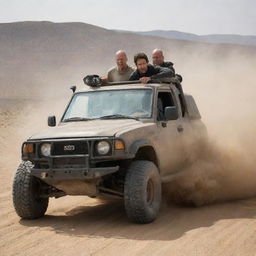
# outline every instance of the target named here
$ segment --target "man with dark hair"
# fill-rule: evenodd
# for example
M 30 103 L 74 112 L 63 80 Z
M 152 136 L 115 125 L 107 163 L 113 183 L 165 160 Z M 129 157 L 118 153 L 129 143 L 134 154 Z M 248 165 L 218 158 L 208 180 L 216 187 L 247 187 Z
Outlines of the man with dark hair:
M 153 64 L 154 66 L 158 66 L 165 67 L 171 69 L 175 74 L 175 71 L 173 67 L 173 63 L 171 62 L 165 62 L 164 59 L 163 51 L 159 49 L 154 49 L 152 53 L 152 58 Z
M 131 75 L 129 79 L 130 81 L 139 80 L 143 83 L 147 83 L 152 80 L 154 79 L 169 78 L 173 77 L 175 75 L 173 71 L 167 68 L 156 66 L 158 67 L 155 67 L 149 63 L 147 55 L 144 53 L 139 53 L 134 56 L 134 62 L 137 68 Z

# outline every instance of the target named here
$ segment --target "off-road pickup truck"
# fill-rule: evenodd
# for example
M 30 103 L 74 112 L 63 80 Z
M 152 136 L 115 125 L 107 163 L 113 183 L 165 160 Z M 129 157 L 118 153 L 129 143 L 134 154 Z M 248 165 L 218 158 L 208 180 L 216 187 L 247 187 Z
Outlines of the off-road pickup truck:
M 182 170 L 186 161 L 184 139 L 197 140 L 206 130 L 192 95 L 183 94 L 174 83 L 160 83 L 140 84 L 133 82 L 123 82 L 95 88 L 89 87 L 84 90 L 77 91 L 73 88 L 74 93 L 57 127 L 55 115 L 48 117 L 48 123 L 51 127 L 29 138 L 22 146 L 22 162 L 18 168 L 14 178 L 13 187 L 13 201 L 16 212 L 23 219 L 35 219 L 43 216 L 47 210 L 49 198 L 53 197 L 57 198 L 66 195 L 85 195 L 91 197 L 111 196 L 123 199 L 127 216 L 131 221 L 139 223 L 148 223 L 153 221 L 159 212 L 161 201 L 161 184 L 169 181 Z

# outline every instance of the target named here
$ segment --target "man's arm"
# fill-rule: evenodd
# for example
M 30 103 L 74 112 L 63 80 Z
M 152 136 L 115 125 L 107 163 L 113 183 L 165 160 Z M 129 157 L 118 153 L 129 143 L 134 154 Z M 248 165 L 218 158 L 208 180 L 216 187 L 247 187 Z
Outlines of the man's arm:
M 152 79 L 166 78 L 170 78 L 175 76 L 175 74 L 172 70 L 168 68 L 161 67 L 157 66 L 159 67 L 155 67 L 156 74 L 152 75 L 151 78 Z
M 173 66 L 173 63 L 171 62 L 164 62 L 163 65 L 159 65 L 162 67 L 164 67 L 169 68 L 175 75 L 175 70 Z
M 171 65 L 166 68 L 169 68 L 173 73 L 174 75 L 175 73 L 175 68 L 174 70 L 173 65 Z
M 130 76 L 129 81 L 132 81 L 139 80 L 139 77 L 136 71 L 136 69 Z

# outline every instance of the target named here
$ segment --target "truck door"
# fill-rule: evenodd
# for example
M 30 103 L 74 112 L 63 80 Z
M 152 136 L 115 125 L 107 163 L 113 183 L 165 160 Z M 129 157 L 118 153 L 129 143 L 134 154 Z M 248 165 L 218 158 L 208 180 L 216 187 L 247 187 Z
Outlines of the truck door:
M 157 148 L 158 146 L 158 155 L 161 173 L 161 176 L 164 176 L 174 172 L 178 171 L 181 166 L 182 152 L 182 137 L 183 131 L 182 120 L 182 112 L 180 108 L 179 102 L 177 100 L 174 96 L 172 90 L 159 90 L 157 94 L 156 118 L 158 139 Z M 167 121 L 165 120 L 164 111 L 165 107 L 169 106 L 176 106 L 179 113 L 179 117 L 175 120 L 171 120 Z

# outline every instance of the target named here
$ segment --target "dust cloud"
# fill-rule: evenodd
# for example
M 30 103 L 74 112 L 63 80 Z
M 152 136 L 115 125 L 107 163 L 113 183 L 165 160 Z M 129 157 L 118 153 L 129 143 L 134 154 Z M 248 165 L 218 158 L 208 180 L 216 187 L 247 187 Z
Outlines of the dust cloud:
M 254 160 L 256 156 L 255 152 L 250 152 L 249 148 L 246 150 L 236 147 L 224 145 L 221 143 L 217 143 L 212 140 L 210 140 L 205 143 L 204 147 L 199 148 L 196 150 L 203 150 L 197 159 L 193 154 L 190 155 L 191 165 L 185 168 L 179 176 L 163 188 L 167 194 L 167 200 L 185 204 L 198 206 L 215 202 L 222 201 L 247 198 L 256 196 L 256 177 L 255 162 Z
M 184 79 L 183 88 L 195 97 L 202 115 L 202 120 L 206 125 L 208 130 L 209 138 L 203 143 L 188 149 L 187 156 L 191 164 L 185 168 L 183 172 L 175 179 L 163 187 L 167 195 L 167 200 L 171 202 L 190 204 L 198 206 L 220 201 L 232 200 L 252 197 L 256 196 L 256 168 L 255 164 L 256 154 L 256 87 L 255 76 L 256 56 L 254 50 L 251 56 L 242 54 L 239 52 L 233 52 L 227 56 L 217 56 L 208 52 L 208 60 L 205 58 L 206 54 L 202 54 L 203 57 L 193 58 L 192 62 L 188 60 L 182 67 Z

